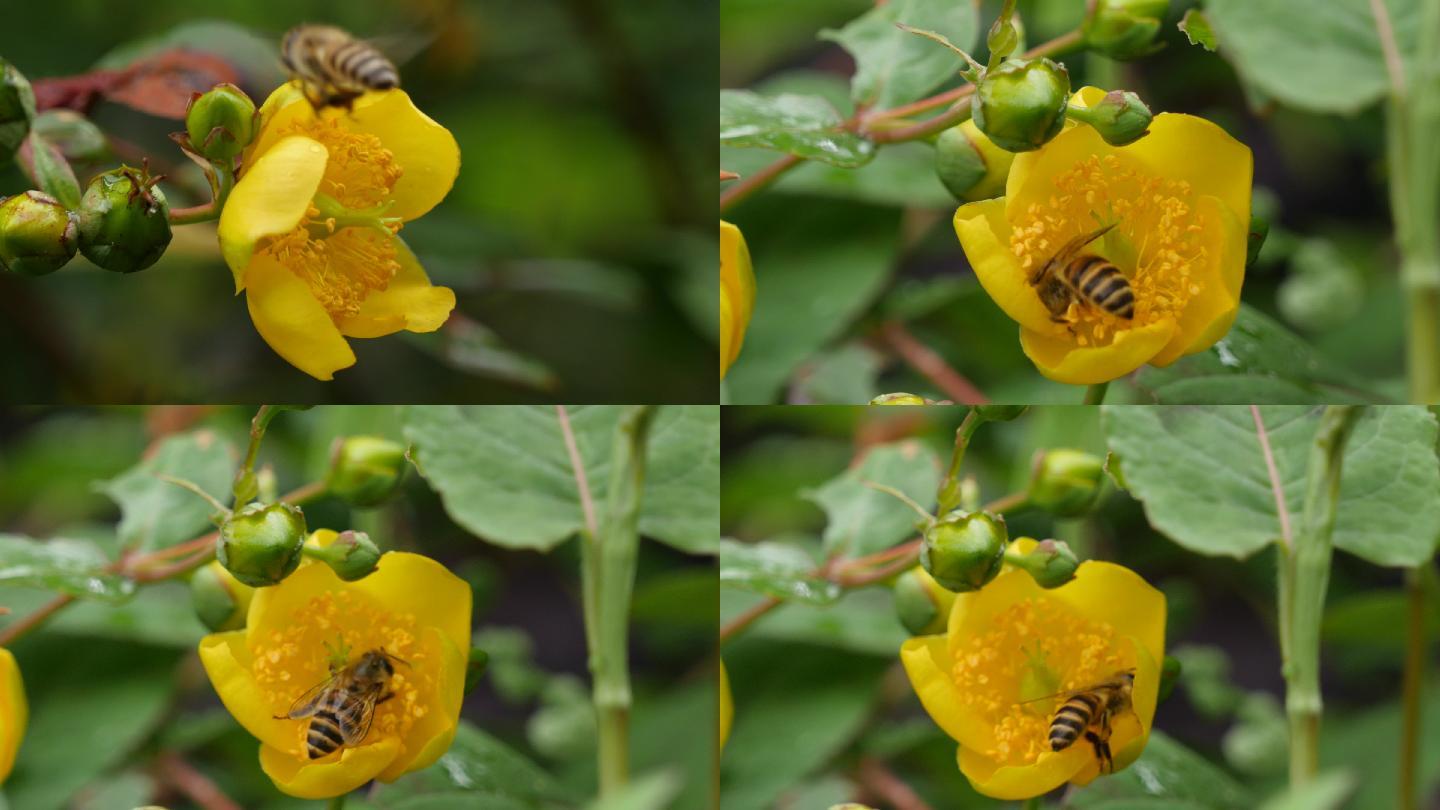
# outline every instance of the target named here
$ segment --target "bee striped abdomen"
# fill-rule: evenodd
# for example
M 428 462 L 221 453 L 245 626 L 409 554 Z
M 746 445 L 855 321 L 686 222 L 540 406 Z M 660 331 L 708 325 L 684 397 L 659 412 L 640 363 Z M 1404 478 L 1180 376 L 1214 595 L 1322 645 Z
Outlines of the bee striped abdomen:
M 1095 712 L 1099 707 L 1100 699 L 1088 693 L 1082 693 L 1073 696 L 1058 710 L 1051 722 L 1049 740 L 1053 751 L 1061 751 L 1073 744 L 1090 724 Z
M 1082 299 L 1103 310 L 1128 321 L 1134 317 L 1134 296 L 1129 282 L 1115 265 L 1098 256 L 1090 255 L 1076 258 L 1065 270 L 1065 276 Z
M 363 87 L 374 89 L 389 89 L 398 85 L 398 75 L 392 63 L 369 44 L 359 40 L 351 39 L 335 50 L 331 57 L 334 72 Z
M 334 752 L 343 744 L 345 736 L 341 728 L 337 714 L 332 710 L 327 708 L 318 712 L 310 718 L 307 734 L 307 752 L 310 759 L 317 759 Z

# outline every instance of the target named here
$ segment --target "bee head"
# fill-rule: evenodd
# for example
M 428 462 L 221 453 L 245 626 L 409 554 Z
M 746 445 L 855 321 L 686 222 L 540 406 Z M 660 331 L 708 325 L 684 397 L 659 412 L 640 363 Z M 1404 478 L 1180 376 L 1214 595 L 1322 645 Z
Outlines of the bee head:
M 382 650 L 373 650 L 364 654 L 356 664 L 354 671 L 356 677 L 363 680 L 378 681 L 385 680 L 393 674 L 394 668 L 387 654 Z

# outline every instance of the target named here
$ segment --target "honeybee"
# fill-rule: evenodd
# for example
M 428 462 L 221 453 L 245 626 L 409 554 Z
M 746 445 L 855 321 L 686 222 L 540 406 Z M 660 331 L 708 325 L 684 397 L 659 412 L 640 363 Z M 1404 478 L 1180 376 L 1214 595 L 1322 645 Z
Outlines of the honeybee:
M 363 653 L 355 662 L 343 667 L 332 666 L 330 676 L 299 697 L 286 714 L 275 719 L 308 719 L 306 750 L 310 760 L 318 759 L 336 751 L 341 747 L 357 745 L 367 736 L 374 719 L 375 707 L 393 697 L 394 693 L 387 688 L 394 671 L 393 661 L 409 664 L 381 648 Z
M 1033 272 L 1028 279 L 1050 313 L 1052 322 L 1069 323 L 1066 316 L 1071 302 L 1076 299 L 1126 320 L 1134 318 L 1134 296 L 1129 282 L 1116 266 L 1100 256 L 1080 253 L 1084 247 L 1102 236 L 1114 227 L 1113 223 L 1086 234 L 1082 234 L 1070 240 L 1050 259 Z
M 303 24 L 293 28 L 284 35 L 280 49 L 282 61 L 292 77 L 301 81 L 306 96 L 315 107 L 333 106 L 350 109 L 354 101 L 367 91 L 392 89 L 399 86 L 399 75 L 394 63 L 373 45 L 337 27 L 326 25 Z
M 1119 672 L 1102 682 L 1082 688 L 1040 697 L 1021 703 L 1027 703 L 1064 696 L 1066 700 L 1055 712 L 1051 720 L 1048 737 L 1051 749 L 1057 752 L 1070 748 L 1082 734 L 1093 747 L 1103 773 L 1113 772 L 1113 760 L 1109 745 L 1112 717 L 1130 708 L 1134 677 L 1134 669 Z

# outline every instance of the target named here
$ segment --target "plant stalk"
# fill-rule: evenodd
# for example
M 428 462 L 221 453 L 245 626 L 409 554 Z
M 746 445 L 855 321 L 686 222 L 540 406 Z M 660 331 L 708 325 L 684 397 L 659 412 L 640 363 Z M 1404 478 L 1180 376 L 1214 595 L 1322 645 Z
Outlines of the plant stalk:
M 1110 384 L 1109 381 L 1088 386 L 1083 399 L 1083 405 L 1098 405 L 1103 403 Z
M 937 516 L 942 518 L 960 505 L 962 482 L 960 470 L 968 444 L 975 432 L 983 421 L 975 408 L 970 408 L 956 432 L 951 461 L 945 477 L 937 494 Z
M 628 634 L 631 598 L 634 585 L 639 540 L 638 527 L 645 474 L 645 463 L 648 433 L 655 414 L 655 406 L 628 406 L 621 415 L 615 433 L 611 459 L 611 475 L 604 512 L 599 519 L 597 532 L 584 531 L 582 541 L 582 571 L 586 630 L 598 733 L 599 796 L 603 798 L 614 795 L 627 784 L 629 772 L 629 717 L 631 694 L 628 664 Z
M 1406 570 L 1407 618 L 1406 650 L 1402 686 L 1402 729 L 1399 766 L 1398 803 L 1399 810 L 1416 810 L 1419 806 L 1417 798 L 1417 777 L 1420 754 L 1420 730 L 1422 723 L 1422 692 L 1429 647 L 1426 629 L 1427 598 L 1435 572 L 1431 562 Z
M 1282 569 L 1280 602 L 1282 649 L 1288 648 L 1284 672 L 1287 683 L 1286 706 L 1290 729 L 1290 783 L 1293 790 L 1312 781 L 1318 771 L 1318 736 L 1322 710 L 1320 683 L 1320 630 L 1332 556 L 1332 534 L 1336 516 L 1345 446 L 1361 411 L 1357 406 L 1328 406 L 1322 414 L 1307 464 L 1306 491 L 1300 529 L 1294 540 L 1294 554 L 1281 556 Z

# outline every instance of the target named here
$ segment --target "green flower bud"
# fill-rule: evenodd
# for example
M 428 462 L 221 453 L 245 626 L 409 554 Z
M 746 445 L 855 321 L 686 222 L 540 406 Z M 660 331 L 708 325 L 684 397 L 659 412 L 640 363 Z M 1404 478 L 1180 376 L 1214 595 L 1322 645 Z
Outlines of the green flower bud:
M 1028 60 L 1009 60 L 985 74 L 972 98 L 972 117 L 976 126 L 996 145 L 1011 152 L 1022 152 L 1037 149 L 1058 134 L 1063 127 L 1070 90 L 1069 76 L 1065 68 L 1048 59 Z
M 900 405 L 924 405 L 929 404 L 926 399 L 917 395 L 906 393 L 892 393 L 876 396 L 868 403 L 871 405 L 881 405 L 885 406 Z
M 379 548 L 370 538 L 367 533 L 350 530 L 338 533 L 328 530 L 317 530 L 304 545 L 304 554 L 327 565 L 344 581 L 360 580 L 374 571 L 381 556 Z
M 168 216 L 169 210 L 163 192 L 155 185 L 160 178 L 150 176 L 147 170 L 122 167 L 97 176 L 90 183 L 82 199 L 79 212 L 80 248 L 85 257 L 104 269 L 124 273 L 136 272 L 154 264 L 163 254 L 172 237 Z
M 1090 509 L 1098 495 L 1103 474 L 1103 459 L 1072 448 L 1038 452 L 1027 497 L 1030 504 L 1062 517 L 1080 516 Z
M 24 141 L 29 132 L 36 113 L 34 92 L 26 77 L 7 61 L 0 59 L 0 165 L 6 164 Z
M 1068 545 L 1062 541 L 1048 539 L 1039 542 L 1029 553 L 1022 556 L 1008 556 L 1005 562 L 1028 572 L 1039 586 L 1047 589 L 1061 586 L 1073 579 L 1080 562 Z
M 993 198 L 1002 195 L 1014 154 L 998 147 L 980 131 L 972 119 L 941 133 L 936 142 L 936 173 L 940 180 L 957 199 L 966 202 Z
M 298 507 L 283 503 L 265 505 L 252 503 L 233 514 L 222 524 L 217 552 L 217 560 L 242 583 L 255 587 L 277 584 L 298 567 L 306 535 L 305 517 Z
M 987 421 L 1010 421 L 1021 415 L 1029 407 L 1025 405 L 976 405 L 973 409 L 978 418 Z
M 1163 46 L 1153 41 L 1168 11 L 1168 0 L 1090 0 L 1090 9 L 1082 28 L 1085 46 L 1117 60 L 1132 60 L 1156 51 Z
M 220 162 L 232 160 L 253 140 L 256 130 L 256 105 L 240 88 L 230 84 L 218 84 L 209 91 L 192 96 L 186 112 L 186 128 L 190 149 L 208 159 Z
M 1070 106 L 1067 113 L 1070 117 L 1093 127 L 1107 143 L 1118 147 L 1134 142 L 1147 133 L 1153 116 L 1149 109 L 1134 92 L 1116 90 L 1107 93 L 1099 104 L 1092 107 Z
M 74 256 L 78 243 L 76 217 L 54 198 L 43 192 L 33 190 L 10 197 L 0 204 L 0 265 L 14 272 L 29 276 L 41 276 L 57 270 Z
M 1246 267 L 1248 268 L 1254 265 L 1259 256 L 1268 235 L 1269 227 L 1267 218 L 1252 214 L 1247 237 L 1247 248 Z
M 239 629 L 245 625 L 247 614 L 255 589 L 239 581 L 215 560 L 195 571 L 190 580 L 192 603 L 199 619 L 210 630 L 217 632 Z
M 902 625 L 912 635 L 928 635 L 944 632 L 956 594 L 943 588 L 920 566 L 915 566 L 898 577 L 894 584 L 894 599 L 897 615 Z
M 932 524 L 925 530 L 920 555 L 921 564 L 940 586 L 957 593 L 977 590 L 997 576 L 1003 564 L 1007 533 L 1003 517 L 983 512 L 966 512 L 957 510 Z
M 327 492 L 353 505 L 365 507 L 379 504 L 395 492 L 405 473 L 405 447 L 401 444 L 384 438 L 369 436 L 351 436 L 337 439 L 332 447 L 331 466 L 326 479 Z

